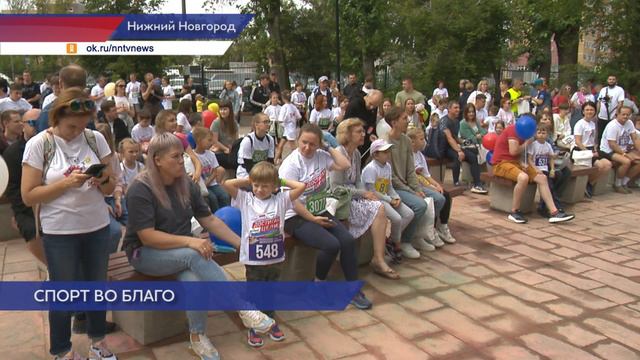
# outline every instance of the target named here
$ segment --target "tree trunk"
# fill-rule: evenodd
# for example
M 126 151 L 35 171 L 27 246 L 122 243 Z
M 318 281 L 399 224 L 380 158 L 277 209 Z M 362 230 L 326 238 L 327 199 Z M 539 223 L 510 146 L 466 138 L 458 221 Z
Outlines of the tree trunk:
M 569 84 L 575 88 L 577 82 L 578 64 L 579 27 L 568 27 L 561 32 L 557 32 L 555 36 L 558 51 L 559 71 L 559 78 L 560 84 Z
M 285 62 L 280 25 L 281 11 L 281 0 L 270 0 L 266 9 L 267 29 L 269 35 L 273 42 L 273 46 L 268 53 L 268 60 L 271 71 L 276 73 L 281 89 L 290 89 L 290 85 L 288 71 Z
M 362 69 L 364 77 L 368 75 L 372 76 L 374 80 L 374 86 L 375 84 L 375 64 L 374 66 L 375 58 L 371 56 L 370 56 L 363 51 L 362 65 Z

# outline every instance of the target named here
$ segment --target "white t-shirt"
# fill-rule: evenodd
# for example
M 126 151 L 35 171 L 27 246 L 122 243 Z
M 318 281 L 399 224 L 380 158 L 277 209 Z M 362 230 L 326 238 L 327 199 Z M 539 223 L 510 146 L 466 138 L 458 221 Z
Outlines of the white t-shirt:
M 82 187 L 69 189 L 56 199 L 41 204 L 40 216 L 43 232 L 50 234 L 80 234 L 92 232 L 101 229 L 109 224 L 109 217 L 107 207 L 104 201 L 104 196 L 97 187 L 91 186 L 88 181 Z M 83 132 L 69 142 L 57 136 L 52 137 L 55 142 L 55 154 L 52 159 L 48 170 L 44 178 L 44 185 L 55 183 L 76 169 L 84 171 L 93 164 L 97 164 L 112 153 L 104 137 L 98 131 L 93 131 L 95 136 L 100 159 L 89 146 Z M 44 154 L 45 132 L 41 132 L 27 142 L 23 158 L 23 163 L 40 170 L 44 170 Z
M 368 163 L 365 167 L 362 172 L 362 180 L 364 184 L 373 184 L 376 191 L 385 195 L 389 193 L 389 187 L 391 186 L 392 176 L 392 166 L 388 163 L 382 165 L 375 160 Z
M 480 123 L 484 123 L 486 118 L 489 116 L 487 110 L 484 108 L 476 110 L 476 118 Z
M 95 97 L 102 96 L 101 98 L 95 101 L 96 107 L 98 109 L 100 109 L 101 105 L 104 100 L 104 88 L 102 87 L 98 84 L 96 84 L 91 90 L 91 91 L 90 95 Z
M 42 107 L 43 109 L 45 108 L 57 98 L 57 97 L 54 93 L 50 93 L 52 94 L 47 95 L 43 101 Z
M 163 95 L 166 96 L 175 96 L 175 94 L 173 88 L 169 85 L 167 86 L 162 88 L 163 90 Z M 167 110 L 171 110 L 172 108 L 172 100 L 168 99 L 164 99 L 163 101 L 162 99 L 162 104 L 163 108 Z
M 14 101 L 8 96 L 0 100 L 0 113 L 9 110 L 13 110 L 17 111 L 22 114 L 27 111 L 32 109 L 32 105 L 25 99 L 21 97 L 18 101 Z
M 128 95 L 129 99 L 130 104 L 138 104 L 138 100 L 140 95 L 140 84 L 139 80 L 134 82 L 130 82 L 126 84 L 125 90 Z
M 235 199 L 231 200 L 231 205 L 239 209 L 241 213 L 242 223 L 241 241 L 239 259 L 241 263 L 249 265 L 267 265 L 281 262 L 285 260 L 284 234 L 285 214 L 293 209 L 293 205 L 290 199 L 290 192 L 286 190 L 271 195 L 268 199 L 262 200 L 257 198 L 253 193 L 239 189 Z
M 419 151 L 415 152 L 414 153 L 414 163 L 416 172 L 417 174 L 419 170 L 421 171 L 421 175 L 427 178 L 431 177 L 426 159 L 423 153 Z
M 492 97 L 490 93 L 488 92 L 482 92 L 478 90 L 474 90 L 470 95 L 466 103 L 470 103 L 475 105 L 476 98 L 478 94 L 482 94 L 485 95 L 486 99 L 484 110 L 488 112 L 489 108 L 492 103 Z
M 241 142 L 238 151 L 238 165 L 236 173 L 236 178 L 248 178 L 249 176 L 248 172 L 244 166 L 244 159 L 252 159 L 253 163 L 255 164 L 261 161 L 265 161 L 269 158 L 275 158 L 275 140 L 270 135 L 266 134 L 261 140 L 256 137 L 255 132 L 250 132 Z
M 498 119 L 503 121 L 505 124 L 505 128 L 510 125 L 514 123 L 515 123 L 515 117 L 512 111 L 505 111 L 504 109 L 500 108 L 497 115 Z
M 488 125 L 488 132 L 495 133 L 495 125 L 500 119 L 496 116 L 487 116 L 484 121 L 485 122 L 483 123 Z
M 609 95 L 610 99 L 608 107 L 609 115 L 609 119 L 612 120 L 616 118 L 617 108 L 620 104 L 621 107 L 623 101 L 625 97 L 623 88 L 616 85 L 614 88 L 610 88 L 607 86 L 602 88 L 598 96 L 598 100 L 600 103 L 600 110 L 598 114 L 598 118 L 607 120 L 607 108 L 605 104 L 604 98 Z
M 269 118 L 272 123 L 278 121 L 279 121 L 279 114 L 282 107 L 281 105 L 268 105 L 263 111 Z
M 384 118 L 383 118 L 379 120 L 378 121 L 376 127 L 376 133 L 378 137 L 378 138 L 387 140 L 388 138 L 388 134 L 391 130 L 391 126 L 388 124 Z
M 440 120 L 441 119 L 448 115 L 448 110 L 449 109 L 445 108 L 442 110 L 441 110 L 437 108 L 433 111 L 434 114 L 438 114 Z
M 154 127 L 150 125 L 146 127 L 142 127 L 138 122 L 133 128 L 131 134 L 133 140 L 138 143 L 148 143 L 155 134 Z
M 635 132 L 635 128 L 631 120 L 628 120 L 623 126 L 617 121 L 610 121 L 605 128 L 601 141 L 600 150 L 610 154 L 614 151 L 609 146 L 608 140 L 615 140 L 625 153 L 628 149 L 628 146 L 632 143 L 631 134 Z
M 342 115 L 343 115 L 343 113 L 342 109 L 338 106 L 339 107 L 334 107 L 332 110 L 333 115 L 335 119 L 336 119 Z
M 433 96 L 439 96 L 442 98 L 448 98 L 449 96 L 447 88 L 435 88 L 433 92 Z
M 574 135 L 577 136 L 579 135 L 582 136 L 581 140 L 583 145 L 586 147 L 591 147 L 595 146 L 596 126 L 595 121 L 588 121 L 583 118 L 576 123 L 574 127 Z
M 200 161 L 202 165 L 201 177 L 207 186 L 212 186 L 217 184 L 217 181 L 215 179 L 209 184 L 207 184 L 207 180 L 211 175 L 215 173 L 216 169 L 220 166 L 214 153 L 209 150 L 205 150 L 204 153 L 196 153 L 196 155 Z
M 308 210 L 317 215 L 326 211 L 326 192 L 329 188 L 328 181 L 328 175 L 334 162 L 332 156 L 327 152 L 323 150 L 317 150 L 315 154 L 310 158 L 304 157 L 297 148 L 287 157 L 283 161 L 279 169 L 280 178 L 298 181 L 305 183 L 306 189 L 302 196 L 298 200 L 307 206 Z M 289 219 L 297 214 L 292 210 L 287 210 L 286 219 Z
M 301 115 L 299 111 L 293 103 L 288 103 L 283 105 L 279 113 L 279 117 L 278 121 L 283 123 L 284 129 L 284 136 L 289 140 L 295 140 L 297 137 L 297 124 L 299 119 L 301 119 Z
M 553 149 L 550 143 L 546 142 L 542 143 L 535 141 L 527 147 L 527 153 L 531 155 L 533 159 L 533 163 L 532 165 L 541 171 L 549 171 L 549 164 L 552 160 L 552 157 L 554 153 Z
M 192 128 L 187 117 L 184 113 L 180 112 L 176 115 L 177 124 L 183 127 L 182 132 L 182 133 L 187 134 L 191 132 Z
M 296 106 L 304 106 L 305 103 L 307 99 L 306 94 L 303 92 L 298 92 L 296 91 L 291 94 L 291 102 Z
M 135 161 L 135 166 L 131 169 L 127 167 L 124 161 L 120 161 L 120 167 L 122 175 L 122 181 L 126 191 L 136 176 L 144 169 L 144 164 L 138 161 Z
M 324 109 L 320 111 L 313 109 L 311 112 L 309 120 L 310 123 L 318 125 L 322 130 L 328 130 L 331 126 L 333 122 L 334 118 L 334 113 L 329 109 Z

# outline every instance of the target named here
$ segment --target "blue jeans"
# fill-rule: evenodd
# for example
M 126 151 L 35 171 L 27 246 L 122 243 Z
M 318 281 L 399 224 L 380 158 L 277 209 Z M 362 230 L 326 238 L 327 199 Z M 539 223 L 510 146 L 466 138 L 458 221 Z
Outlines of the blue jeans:
M 207 187 L 208 193 L 207 198 L 207 202 L 213 214 L 220 208 L 230 205 L 230 196 L 220 185 L 216 184 Z
M 61 235 L 43 234 L 42 238 L 51 281 L 106 281 L 109 253 L 108 249 L 109 243 L 109 226 L 90 233 Z M 72 348 L 71 340 L 71 318 L 72 312 L 64 311 L 49 311 L 50 353 L 54 355 L 64 354 Z M 105 337 L 106 311 L 92 311 L 86 313 L 88 322 L 87 333 L 91 339 L 97 341 Z
M 122 224 L 124 226 L 126 226 L 128 221 L 128 213 L 126 201 L 126 197 L 122 195 L 121 202 L 122 212 L 121 216 L 117 217 L 116 216 L 116 220 Z M 105 196 L 105 201 L 114 211 L 114 215 L 115 213 L 115 198 L 110 196 L 106 197 Z
M 179 281 L 227 281 L 224 270 L 215 262 L 204 258 L 198 252 L 188 247 L 162 250 L 144 246 L 139 248 L 138 256 L 133 256 L 130 260 L 131 265 L 139 272 L 152 276 L 164 276 L 176 274 Z M 207 311 L 186 311 L 189 323 L 189 329 L 191 333 L 204 334 L 206 330 L 207 315 Z
M 413 193 L 408 191 L 402 190 L 396 190 L 400 197 L 403 203 L 409 207 L 414 213 L 414 218 L 408 225 L 405 229 L 402 235 L 402 242 L 406 243 L 410 243 L 417 229 L 418 224 L 423 221 L 423 215 L 426 213 L 427 205 L 423 198 L 421 198 Z

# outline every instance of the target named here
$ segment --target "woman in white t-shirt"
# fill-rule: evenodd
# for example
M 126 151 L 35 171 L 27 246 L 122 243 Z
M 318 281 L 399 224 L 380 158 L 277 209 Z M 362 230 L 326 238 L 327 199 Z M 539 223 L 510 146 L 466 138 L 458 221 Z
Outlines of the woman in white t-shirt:
M 434 90 L 432 95 L 433 97 L 438 96 L 444 99 L 448 99 L 449 97 L 448 90 L 444 86 L 444 81 L 440 80 L 437 82 L 437 86 Z
M 172 102 L 176 97 L 173 89 L 171 85 L 168 77 L 164 76 L 161 81 L 162 89 L 163 93 L 162 104 L 163 108 L 167 110 L 171 110 L 172 108 Z
M 282 163 L 279 169 L 279 174 L 281 178 L 303 182 L 307 185 L 305 192 L 294 204 L 295 211 L 288 210 L 285 216 L 285 231 L 306 245 L 318 250 L 316 264 L 315 279 L 321 281 L 325 281 L 332 264 L 339 252 L 340 262 L 346 281 L 354 281 L 358 279 L 357 268 L 358 264 L 355 240 L 343 224 L 337 220 L 327 211 L 326 201 L 329 189 L 328 178 L 329 171 L 343 171 L 348 169 L 351 165 L 348 159 L 336 149 L 322 146 L 323 133 L 316 124 L 305 124 L 301 129 L 298 138 L 298 148 L 291 153 Z M 352 304 L 361 309 L 367 309 L 373 306 L 361 291 L 352 299 Z
M 590 199 L 593 194 L 593 186 L 597 183 L 598 179 L 603 178 L 607 175 L 612 166 L 611 162 L 607 159 L 599 157 L 598 147 L 596 143 L 596 127 L 597 119 L 596 115 L 597 107 L 593 101 L 587 101 L 582 106 L 583 118 L 575 124 L 574 131 L 575 146 L 573 150 L 589 150 L 593 152 L 592 165 L 598 168 L 598 172 L 589 176 L 587 187 L 584 194 Z
M 95 104 L 79 88 L 70 88 L 61 93 L 51 110 L 49 119 L 51 128 L 30 139 L 26 145 L 23 160 L 23 173 L 21 187 L 23 202 L 28 206 L 41 205 L 39 214 L 43 242 L 51 281 L 106 281 L 109 252 L 109 213 L 102 197 L 113 192 L 116 184 L 110 168 L 112 155 L 104 138 L 99 132 L 84 129 L 95 115 Z M 49 315 L 49 329 L 51 336 L 50 353 L 60 358 L 74 358 L 70 339 L 71 313 L 66 311 L 51 311 Z M 90 347 L 91 355 L 106 358 L 111 355 L 104 340 L 106 311 L 87 312 L 88 322 L 88 332 L 92 339 Z M 94 165 L 102 164 L 104 168 L 100 171 L 92 172 L 94 176 L 84 173 Z
M 191 113 L 192 107 L 192 100 L 185 99 L 180 101 L 178 112 L 176 116 L 177 124 L 177 132 L 179 133 L 188 134 L 192 128 L 189 119 Z
M 116 105 L 117 113 L 119 118 L 124 121 L 127 127 L 130 133 L 134 125 L 133 119 L 135 116 L 135 111 L 129 100 L 126 95 L 125 88 L 125 80 L 120 79 L 115 82 L 116 92 L 112 99 Z

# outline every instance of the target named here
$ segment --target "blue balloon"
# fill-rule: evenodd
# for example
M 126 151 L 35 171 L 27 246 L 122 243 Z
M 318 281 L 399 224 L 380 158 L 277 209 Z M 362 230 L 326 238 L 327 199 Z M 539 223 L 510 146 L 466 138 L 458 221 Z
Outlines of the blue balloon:
M 537 126 L 535 118 L 530 114 L 524 114 L 517 119 L 516 124 L 516 133 L 518 137 L 522 140 L 526 140 L 534 136 L 536 132 L 536 128 Z
M 491 160 L 492 160 L 493 155 L 493 151 L 488 151 L 486 155 L 486 161 L 488 164 L 492 164 Z
M 187 136 L 187 140 L 193 150 L 194 149 L 196 148 L 196 142 L 194 137 L 193 136 L 192 132 L 189 132 Z
M 240 210 L 236 208 L 230 206 L 226 206 L 217 210 L 214 215 L 224 222 L 229 228 L 239 236 L 241 236 L 242 226 L 242 222 Z M 227 242 L 217 238 L 214 234 L 210 233 L 210 238 L 215 244 L 219 246 L 223 246 L 232 247 L 232 245 Z

